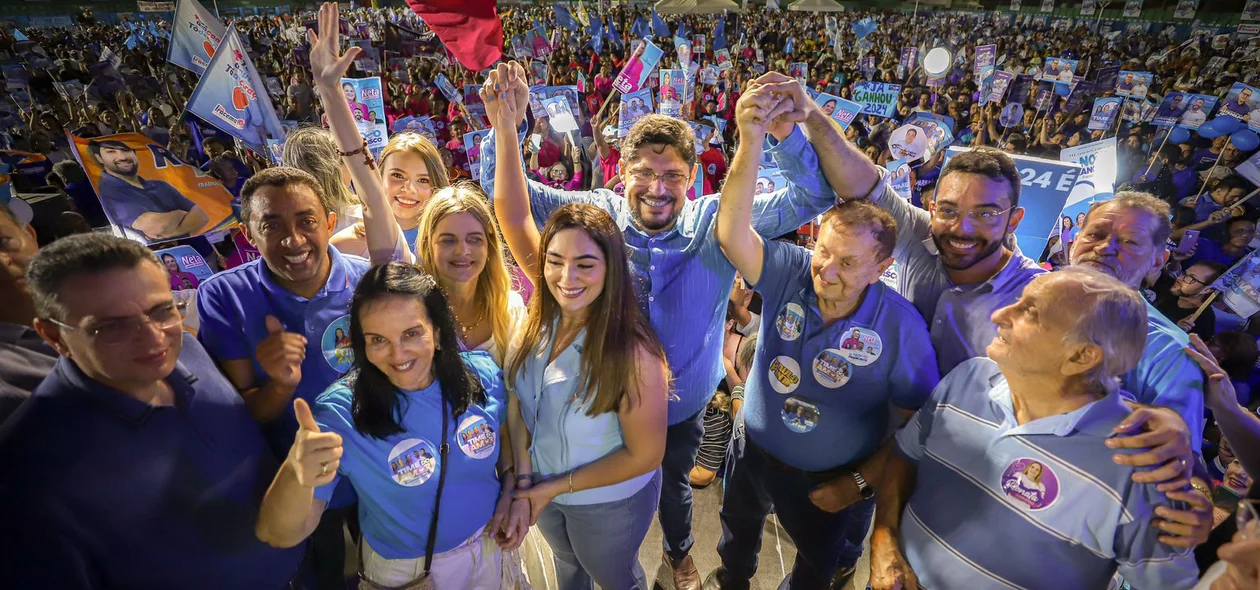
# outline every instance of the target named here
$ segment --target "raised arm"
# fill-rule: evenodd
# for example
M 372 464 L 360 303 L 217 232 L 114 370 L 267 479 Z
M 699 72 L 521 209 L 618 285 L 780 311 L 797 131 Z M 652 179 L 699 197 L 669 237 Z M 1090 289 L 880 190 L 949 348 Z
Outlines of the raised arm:
M 299 398 L 294 401 L 294 409 L 299 425 L 294 444 L 263 499 L 255 529 L 256 535 L 261 541 L 276 547 L 294 547 L 314 533 L 327 502 L 315 498 L 315 488 L 333 483 L 339 478 L 337 472 L 342 454 L 342 438 L 334 432 L 321 432 L 307 403 Z
M 343 54 L 339 55 L 338 3 L 324 3 L 318 13 L 318 34 L 309 30 L 311 72 L 327 117 L 328 124 L 342 153 L 354 153 L 341 159 L 349 171 L 357 193 L 362 202 L 365 233 L 371 260 L 377 265 L 396 258 L 397 246 L 403 242 L 402 233 L 394 219 L 382 181 L 366 147 L 366 141 L 360 134 L 352 113 L 340 90 L 340 80 L 361 51 L 360 47 L 352 46 Z M 409 255 L 409 250 L 403 245 L 403 255 Z
M 775 117 L 793 108 L 793 100 L 773 93 L 770 86 L 754 85 L 752 89 L 741 96 L 736 107 L 736 117 L 741 139 L 724 184 L 721 197 L 719 201 L 715 234 L 723 253 L 742 276 L 753 284 L 759 283 L 764 259 L 764 244 L 752 224 L 754 194 L 767 126 Z
M 532 219 L 529 193 L 517 135 L 509 133 L 497 133 L 495 139 L 496 157 L 500 160 L 494 171 L 495 178 L 494 211 L 501 231 L 513 257 L 530 278 L 538 276 L 539 262 L 537 255 L 540 239 L 539 231 Z M 515 61 L 508 64 L 500 64 L 496 70 L 492 71 L 480 91 L 493 127 L 499 130 L 514 128 L 524 113 L 519 113 L 515 93 L 520 86 L 528 90 L 523 68 Z

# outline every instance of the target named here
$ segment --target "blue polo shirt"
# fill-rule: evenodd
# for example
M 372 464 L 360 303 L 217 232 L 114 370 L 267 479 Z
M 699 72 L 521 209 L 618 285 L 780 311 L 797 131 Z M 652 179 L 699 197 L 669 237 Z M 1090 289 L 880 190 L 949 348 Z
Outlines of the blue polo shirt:
M 328 501 L 338 483 L 347 480 L 360 498 L 358 509 L 363 535 L 374 550 L 387 559 L 410 559 L 424 556 L 439 477 L 443 409 L 440 384 L 436 379 L 429 387 L 416 391 L 403 391 L 400 407 L 402 432 L 380 440 L 356 431 L 352 414 L 352 390 L 346 379 L 338 382 L 317 398 L 312 411 L 322 431 L 334 431 L 342 437 L 344 452 L 334 481 L 315 490 L 315 498 Z M 501 489 L 495 468 L 503 440 L 501 435 L 507 401 L 500 369 L 487 352 L 461 352 L 466 368 L 477 375 L 485 391 L 485 402 L 475 404 L 457 417 L 447 405 L 449 454 L 435 546 L 436 554 L 458 547 L 491 519 Z
M 1140 403 L 1171 408 L 1184 418 L 1191 433 L 1191 441 L 1201 441 L 1205 424 L 1204 409 L 1204 379 L 1202 370 L 1184 350 L 1189 344 L 1188 335 L 1147 301 L 1148 331 L 1146 345 L 1136 367 L 1121 377 L 1121 386 L 1125 393 Z M 1197 443 L 1191 445 L 1196 455 L 1201 453 Z
M 343 376 L 352 366 L 353 354 L 349 344 L 349 310 L 354 291 L 360 279 L 371 265 L 366 259 L 340 254 L 335 248 L 329 247 L 331 271 L 323 289 L 309 300 L 294 294 L 277 284 L 265 261 L 261 258 L 217 274 L 200 284 L 197 301 L 200 324 L 198 338 L 214 358 L 220 361 L 252 359 L 255 381 L 250 387 L 262 386 L 270 379 L 255 357 L 257 346 L 269 336 L 265 323 L 266 315 L 277 316 L 286 331 L 303 334 L 308 340 L 306 355 L 301 367 L 302 379 L 294 394 L 312 404 L 315 397 Z M 297 430 L 296 419 L 290 402 L 280 419 L 262 426 L 276 457 L 286 457 Z M 344 505 L 337 501 L 333 507 Z
M 940 378 L 927 324 L 912 304 L 880 281 L 868 287 L 854 313 L 824 327 L 810 273 L 811 252 L 791 244 L 765 240 L 763 271 L 755 290 L 762 295 L 762 318 L 757 352 L 745 387 L 744 420 L 746 435 L 780 461 L 805 471 L 823 471 L 865 459 L 876 451 L 887 435 L 889 404 L 914 411 L 928 398 Z
M 1135 468 L 1115 464 L 1105 441 L 1130 413 L 1119 391 L 1068 413 L 1018 424 L 1010 387 L 992 359 L 978 358 L 965 361 L 947 375 L 913 419 L 896 435 L 897 450 L 917 466 L 917 485 L 903 510 L 899 542 L 922 587 L 946 589 L 1065 589 L 1106 588 L 1116 571 L 1135 588 L 1176 590 L 1194 586 L 1198 572 L 1192 552 L 1165 545 L 1158 540 L 1161 531 L 1154 526 L 1155 508 L 1167 501 L 1154 485 L 1136 484 L 1130 479 Z
M 261 500 L 279 465 L 240 396 L 196 340 L 185 334 L 177 365 L 167 381 L 175 391 L 175 406 L 150 406 L 85 376 L 74 363 L 62 358 L 29 400 L 0 429 L 0 567 L 0 588 L 286 589 L 302 558 L 302 548 L 275 549 L 257 540 L 254 530 Z
M 108 213 L 115 224 L 130 228 L 138 217 L 146 213 L 162 213 L 174 211 L 189 211 L 197 204 L 183 196 L 179 191 L 165 181 L 140 179 L 143 187 L 136 187 L 117 177 L 107 174 L 102 174 L 99 184 L 99 193 Z

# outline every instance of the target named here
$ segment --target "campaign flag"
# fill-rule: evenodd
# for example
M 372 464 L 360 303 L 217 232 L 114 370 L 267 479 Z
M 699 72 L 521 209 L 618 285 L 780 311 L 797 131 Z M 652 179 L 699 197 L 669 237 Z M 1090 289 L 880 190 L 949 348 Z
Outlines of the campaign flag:
M 579 127 L 575 119 L 567 98 L 563 94 L 544 99 L 541 102 L 552 128 L 556 131 L 562 133 L 566 133 L 577 130 Z
M 453 85 L 444 73 L 438 73 L 434 81 L 436 85 L 449 102 L 456 103 L 463 103 L 463 96 Z
M 1142 99 L 1146 98 L 1149 87 L 1153 80 L 1153 73 L 1149 72 L 1131 71 L 1121 70 L 1117 76 L 1116 94 L 1127 98 Z
M 76 156 L 100 200 L 104 211 L 111 224 L 125 237 L 147 244 L 151 244 L 199 235 L 237 223 L 232 208 L 233 195 L 217 180 L 204 174 L 196 167 L 183 162 L 166 148 L 139 133 L 126 133 L 94 138 L 70 136 Z
M 585 7 L 584 3 L 579 0 L 577 15 L 577 21 L 584 27 L 589 27 L 590 21 L 588 13 Z
M 619 48 L 624 46 L 622 39 L 611 16 L 608 15 L 604 30 L 609 39 Z
M 482 141 L 490 132 L 490 128 L 467 133 L 462 137 L 470 172 L 471 170 L 473 178 L 480 178 L 481 149 Z
M 15 41 L 20 42 L 25 41 L 29 41 L 29 38 L 19 29 L 14 29 L 13 33 L 13 37 Z
M 792 54 L 793 50 L 794 41 L 794 37 L 789 37 L 784 48 L 784 53 L 789 55 Z
M 1221 293 L 1221 300 L 1236 314 L 1243 318 L 1249 318 L 1260 311 L 1260 256 L 1256 255 L 1260 251 L 1253 250 L 1246 256 L 1233 265 L 1228 271 L 1220 276 L 1208 288 Z
M 1226 95 L 1217 116 L 1223 115 L 1241 120 L 1249 125 L 1250 129 L 1260 131 L 1260 89 L 1242 83 L 1237 81 Z
M 1152 121 L 1152 125 L 1164 127 L 1179 126 L 1195 130 L 1207 120 L 1207 116 L 1215 105 L 1217 97 L 1209 95 L 1177 92 L 1169 92 L 1159 106 Z
M 895 116 L 898 98 L 903 85 L 878 82 L 860 82 L 854 85 L 853 100 L 863 106 L 862 113 L 886 118 Z
M 995 71 L 992 78 L 990 93 L 986 96 L 981 96 L 982 105 L 990 103 L 1001 103 L 1004 99 L 1008 89 L 1015 78 L 1015 74 L 1005 71 Z
M 1121 109 L 1121 103 L 1125 100 L 1120 97 L 1108 97 L 1104 98 L 1095 98 L 1093 107 L 1087 129 L 1092 131 L 1099 130 L 1105 131 L 1110 129 Z
M 838 123 L 842 130 L 847 130 L 857 115 L 862 113 L 863 105 L 859 103 L 834 95 L 826 93 L 821 93 L 814 100 L 819 106 L 822 112 Z
M 1010 153 L 1022 178 L 1019 203 L 1026 213 L 1014 234 L 1020 249 L 1027 254 L 1043 252 L 1080 174 L 1080 164 L 1055 161 Z M 968 150 L 954 145 L 946 150 L 946 164 L 949 157 Z
M 99 62 L 108 63 L 113 69 L 117 70 L 121 66 L 122 58 L 111 50 L 109 47 L 103 47 Z
M 437 36 L 457 60 L 469 70 L 480 71 L 500 60 L 504 43 L 502 23 L 496 10 L 495 0 L 406 0 L 409 6 Z
M 613 88 L 624 95 L 634 92 L 645 87 L 649 77 L 660 62 L 663 51 L 653 43 L 645 39 L 635 50 L 623 69 L 614 81 Z
M 878 24 L 870 17 L 866 17 L 854 22 L 851 27 L 858 39 L 863 39 L 878 29 Z
M 625 137 L 635 122 L 654 111 L 652 92 L 651 88 L 644 88 L 636 91 L 623 94 L 620 101 L 618 121 L 618 137 Z
M 201 118 L 228 134 L 261 151 L 265 149 L 267 135 L 276 140 L 285 136 L 267 92 L 256 92 L 256 88 L 265 90 L 265 85 L 248 56 L 244 45 L 233 25 L 228 31 L 187 102 L 184 110 Z
M 1116 87 L 1117 81 L 1121 67 L 1118 63 L 1103 67 L 1098 69 L 1095 88 L 1101 90 L 1112 89 Z
M 654 36 L 668 38 L 672 36 L 667 26 L 656 11 L 654 8 L 652 14 L 652 31 Z
M 128 49 L 133 51 L 139 46 L 141 42 L 137 37 L 135 33 L 130 34 L 124 42 Z
M 677 29 L 675 33 L 675 37 L 688 38 L 689 34 L 687 30 L 685 22 L 680 20 Z
M 1140 16 L 1143 5 L 1143 0 L 1127 0 L 1122 15 L 1125 18 L 1135 18 Z
M 573 17 L 568 8 L 560 4 L 554 4 L 553 8 L 556 14 L 556 22 L 562 27 L 570 31 L 575 32 L 579 30 L 579 24 Z
M 727 48 L 727 42 L 725 32 L 725 17 L 720 17 L 713 33 L 714 37 L 713 46 L 714 52 L 719 51 Z
M 640 15 L 632 24 L 630 32 L 632 37 L 640 38 L 648 36 L 651 34 L 651 29 L 647 21 Z
M 1114 190 L 1118 172 L 1117 141 L 1115 137 L 1063 149 L 1059 157 L 1062 162 L 1078 164 L 1080 168 L 1076 181 L 1070 192 L 1061 215 L 1070 218 L 1074 224 L 1095 203 L 1111 199 L 1114 195 Z
M 597 18 L 591 20 L 591 26 L 587 29 L 591 37 L 589 44 L 596 53 L 600 53 L 602 51 L 604 35 L 603 28 L 603 24 L 601 20 Z
M 224 25 L 201 5 L 197 0 L 180 0 L 171 25 L 172 33 L 168 49 L 167 61 L 177 66 L 200 74 L 204 72 L 226 32 Z
M 1199 4 L 1198 0 L 1178 0 L 1173 16 L 1174 19 L 1193 19 Z
M 687 77 L 684 69 L 661 69 L 660 74 L 660 113 L 668 116 L 681 117 L 685 100 Z

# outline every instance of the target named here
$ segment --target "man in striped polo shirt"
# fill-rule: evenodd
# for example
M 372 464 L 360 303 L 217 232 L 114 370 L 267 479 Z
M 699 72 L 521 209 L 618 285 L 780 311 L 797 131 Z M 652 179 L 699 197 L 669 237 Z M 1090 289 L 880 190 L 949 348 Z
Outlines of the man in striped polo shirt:
M 1160 493 L 1155 486 L 1132 482 L 1134 468 L 1115 464 L 1105 441 L 1132 411 L 1119 394 L 1119 376 L 1136 366 L 1146 338 L 1146 307 L 1142 297 L 1110 276 L 1088 268 L 1071 268 L 1033 279 L 1018 301 L 992 315 L 999 332 L 987 349 L 988 357 L 964 361 L 942 381 L 926 404 L 897 436 L 877 497 L 877 513 L 872 545 L 872 588 L 919 585 L 935 589 L 1104 588 L 1117 572 L 1136 588 L 1170 590 L 1192 587 L 1198 576 L 1191 553 L 1160 542 L 1155 509 L 1169 500 L 1190 501 L 1182 492 Z

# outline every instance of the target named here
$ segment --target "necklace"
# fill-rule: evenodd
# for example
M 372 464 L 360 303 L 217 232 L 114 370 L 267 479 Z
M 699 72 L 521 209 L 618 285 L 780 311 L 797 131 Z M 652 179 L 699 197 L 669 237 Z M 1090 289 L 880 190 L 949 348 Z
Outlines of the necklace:
M 465 340 L 468 333 L 480 326 L 484 318 L 479 309 L 476 317 L 476 321 L 467 326 L 460 318 L 453 305 L 454 301 L 446 290 L 439 286 L 439 288 L 446 297 L 450 309 L 455 322 L 460 330 L 460 337 L 461 341 Z

